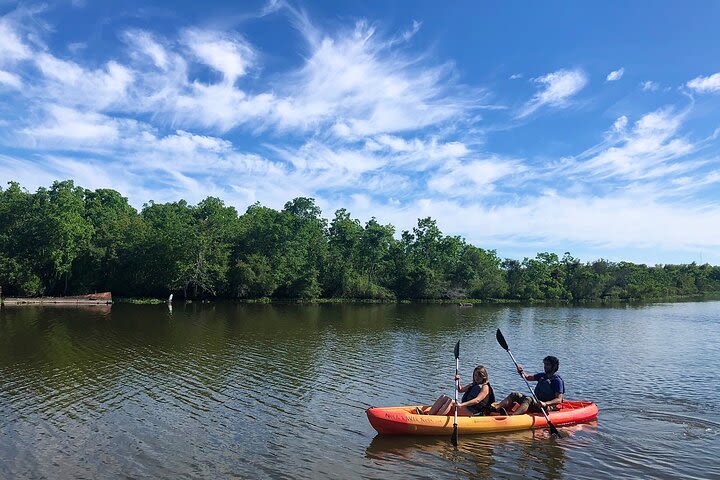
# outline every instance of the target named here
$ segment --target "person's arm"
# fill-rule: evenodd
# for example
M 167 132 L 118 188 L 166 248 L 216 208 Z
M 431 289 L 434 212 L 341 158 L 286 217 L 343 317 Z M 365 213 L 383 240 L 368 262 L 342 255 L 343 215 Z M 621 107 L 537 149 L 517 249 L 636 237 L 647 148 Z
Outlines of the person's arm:
M 559 392 L 558 391 L 555 398 L 546 402 L 540 402 L 540 405 L 544 408 L 548 406 L 555 405 L 563 402 L 563 393 Z
M 520 375 L 525 379 L 529 381 L 536 381 L 536 379 L 535 375 L 530 375 L 526 373 L 521 365 L 518 365 L 517 370 Z
M 487 384 L 485 384 L 479 393 L 476 397 L 465 402 L 459 402 L 457 407 L 465 407 L 477 404 L 479 403 L 487 397 L 489 393 L 489 388 Z
M 461 386 L 460 381 L 460 375 L 456 375 L 455 378 L 458 391 L 459 392 L 464 392 L 472 385 L 470 384 L 469 384 L 465 386 Z

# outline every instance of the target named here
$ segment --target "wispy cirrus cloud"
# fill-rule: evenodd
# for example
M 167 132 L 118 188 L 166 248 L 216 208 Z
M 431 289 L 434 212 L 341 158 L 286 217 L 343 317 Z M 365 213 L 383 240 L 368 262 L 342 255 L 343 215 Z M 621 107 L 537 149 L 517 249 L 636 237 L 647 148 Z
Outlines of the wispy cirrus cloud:
M 576 69 L 574 70 L 559 70 L 534 79 L 535 82 L 541 85 L 541 89 L 520 111 L 517 116 L 520 118 L 527 117 L 542 107 L 547 106 L 563 108 L 569 104 L 569 100 L 587 85 L 588 81 L 586 74 L 582 70 Z
M 478 90 L 476 99 L 471 101 L 461 95 L 452 95 L 453 83 L 451 65 L 420 66 L 417 58 L 402 58 L 388 49 L 388 43 L 378 38 L 374 29 L 363 22 L 358 22 L 352 32 L 342 32 L 336 37 L 323 36 L 314 31 L 305 31 L 305 37 L 311 49 L 311 54 L 303 68 L 290 76 L 293 80 L 279 87 L 283 90 L 295 92 L 279 100 L 274 114 L 280 126 L 309 128 L 331 122 L 333 132 L 340 137 L 355 138 L 367 135 L 415 130 L 464 116 L 472 109 L 482 106 L 487 95 Z
M 650 80 L 640 82 L 640 86 L 643 91 L 655 91 L 659 90 L 660 86 L 658 83 Z
M 465 162 L 456 160 L 449 162 L 431 175 L 427 182 L 430 190 L 435 191 L 445 196 L 471 198 L 483 196 L 493 192 L 497 184 L 503 181 L 508 177 L 522 173 L 526 168 L 520 160 L 501 158 L 497 156 L 485 159 L 476 159 Z
M 698 168 L 700 164 L 684 161 L 676 161 L 697 150 L 697 146 L 677 134 L 686 116 L 686 111 L 677 113 L 671 108 L 664 108 L 647 114 L 635 122 L 630 130 L 625 129 L 629 121 L 626 116 L 618 117 L 604 143 L 580 156 L 579 161 L 572 169 L 575 174 L 589 175 L 595 178 L 621 178 L 631 180 L 649 179 L 682 173 Z
M 166 70 L 170 62 L 170 55 L 166 48 L 161 43 L 157 41 L 152 33 L 140 30 L 126 30 L 121 37 L 130 47 L 130 55 L 141 62 L 144 56 L 151 60 L 155 67 L 162 71 Z
M 308 59 L 302 67 L 274 83 L 273 90 L 250 92 L 234 85 L 235 80 L 245 74 L 257 57 L 252 47 L 242 39 L 218 33 L 194 29 L 183 31 L 180 43 L 190 48 L 194 59 L 221 73 L 222 81 L 215 83 L 188 79 L 188 59 L 175 51 L 178 45 L 165 44 L 148 32 L 128 31 L 124 37 L 131 48 L 131 54 L 135 59 L 150 58 L 157 71 L 147 72 L 136 88 L 136 107 L 159 113 L 180 126 L 214 128 L 224 131 L 249 123 L 259 130 L 275 129 L 311 131 L 327 127 L 337 136 L 349 138 L 419 129 L 464 117 L 475 108 L 481 108 L 488 95 L 476 88 L 473 101 L 452 92 L 455 88 L 450 65 L 420 66 L 417 58 L 401 58 L 392 49 L 396 42 L 379 39 L 373 28 L 359 21 L 354 30 L 338 32 L 335 36 L 321 34 L 307 26 L 302 32 L 310 49 Z M 419 29 L 417 22 L 412 31 Z

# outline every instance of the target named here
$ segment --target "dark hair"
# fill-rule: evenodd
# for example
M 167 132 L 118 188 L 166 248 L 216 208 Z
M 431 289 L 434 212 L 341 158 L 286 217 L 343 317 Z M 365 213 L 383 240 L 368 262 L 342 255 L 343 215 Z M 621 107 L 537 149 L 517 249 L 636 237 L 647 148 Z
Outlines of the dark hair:
M 559 367 L 559 360 L 557 357 L 553 356 L 546 356 L 543 360 L 543 362 L 545 362 L 549 363 L 552 367 L 552 373 L 554 373 L 558 371 Z

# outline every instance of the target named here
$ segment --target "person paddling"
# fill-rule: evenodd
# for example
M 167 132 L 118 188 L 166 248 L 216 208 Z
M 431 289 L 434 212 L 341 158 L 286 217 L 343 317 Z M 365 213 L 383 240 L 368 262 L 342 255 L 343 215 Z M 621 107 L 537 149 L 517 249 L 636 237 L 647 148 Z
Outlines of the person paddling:
M 563 380 L 557 373 L 559 366 L 559 361 L 557 357 L 552 356 L 548 356 L 543 359 L 544 372 L 537 373 L 533 375 L 529 375 L 523 371 L 522 366 L 518 365 L 517 370 L 526 380 L 539 382 L 535 388 L 534 392 L 539 402 L 539 404 L 530 396 L 525 395 L 519 392 L 513 392 L 500 402 L 492 404 L 492 407 L 496 409 L 506 409 L 510 412 L 510 408 L 515 402 L 520 405 L 518 409 L 511 413 L 511 415 L 520 415 L 527 412 L 536 413 L 541 413 L 541 407 L 550 410 L 556 410 L 558 405 L 563 401 L 563 396 L 565 392 L 565 385 Z
M 473 370 L 473 382 L 464 386 L 460 386 L 460 375 L 455 377 L 458 383 L 458 392 L 464 393 L 461 401 L 457 403 L 459 416 L 471 416 L 488 414 L 490 410 L 490 406 L 495 400 L 494 392 L 489 382 L 489 376 L 487 370 L 484 366 L 480 365 Z M 446 395 L 442 395 L 432 406 L 428 412 L 431 415 L 446 415 L 451 412 L 454 406 L 454 400 Z

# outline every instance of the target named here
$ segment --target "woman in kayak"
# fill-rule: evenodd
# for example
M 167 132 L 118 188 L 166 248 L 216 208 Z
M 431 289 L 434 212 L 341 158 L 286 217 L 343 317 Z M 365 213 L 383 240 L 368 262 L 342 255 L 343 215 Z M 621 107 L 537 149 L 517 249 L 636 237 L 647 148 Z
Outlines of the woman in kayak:
M 556 405 L 562 402 L 565 391 L 564 380 L 556 373 L 559 368 L 559 361 L 557 357 L 552 356 L 548 356 L 543 359 L 544 371 L 533 375 L 529 375 L 523 371 L 522 366 L 518 366 L 517 370 L 526 380 L 539 382 L 534 391 L 537 403 L 533 397 L 525 395 L 519 392 L 513 392 L 499 403 L 492 405 L 493 408 L 502 409 L 500 408 L 510 409 L 515 402 L 521 405 L 510 415 L 520 415 L 527 412 L 536 413 L 540 413 L 540 409 L 555 410 L 557 409 Z
M 491 408 L 490 406 L 495 400 L 494 392 L 489 382 L 489 376 L 486 368 L 482 365 L 475 368 L 473 372 L 473 382 L 465 386 L 460 386 L 460 375 L 455 376 L 458 387 L 458 392 L 464 393 L 460 402 L 458 402 L 458 415 L 463 416 L 467 416 L 484 415 L 489 413 Z M 442 395 L 432 406 L 428 412 L 431 415 L 446 415 L 453 411 L 455 401 L 446 395 Z

